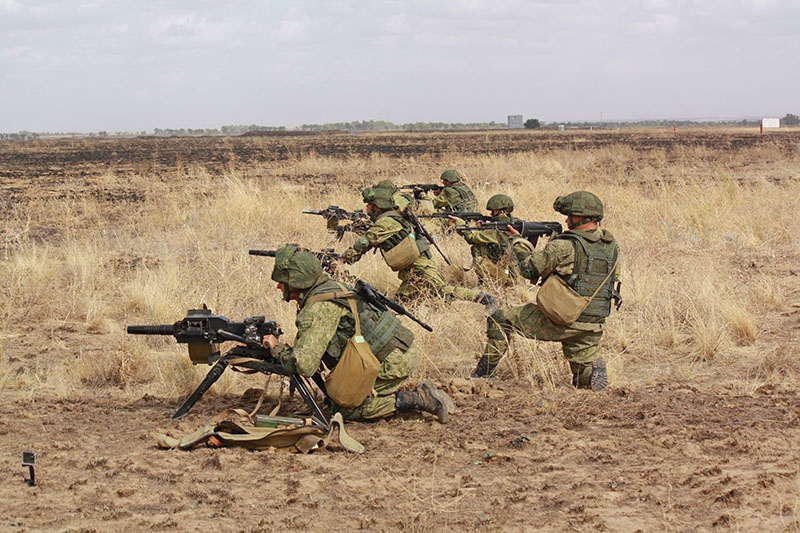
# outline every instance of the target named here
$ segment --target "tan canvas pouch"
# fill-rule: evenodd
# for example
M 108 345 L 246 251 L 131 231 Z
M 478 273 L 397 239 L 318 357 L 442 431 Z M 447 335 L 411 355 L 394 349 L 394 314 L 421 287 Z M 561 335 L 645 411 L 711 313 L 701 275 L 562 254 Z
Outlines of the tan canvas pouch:
M 537 304 L 547 318 L 558 325 L 569 326 L 575 322 L 613 274 L 618 263 L 615 263 L 603 282 L 598 287 L 591 297 L 581 296 L 561 277 L 554 273 L 547 277 L 537 293 Z
M 381 367 L 381 363 L 372 352 L 369 345 L 362 336 L 355 300 L 351 297 L 348 301 L 355 319 L 355 335 L 349 339 L 335 367 L 328 375 L 325 380 L 325 385 L 328 396 L 338 405 L 347 408 L 357 407 L 372 393 L 374 384 Z
M 580 295 L 573 289 L 559 276 L 555 274 L 550 274 L 540 288 L 536 298 L 538 306 L 546 317 L 558 325 L 567 326 L 575 322 L 590 303 L 591 298 Z
M 409 267 L 420 257 L 420 252 L 413 234 L 409 234 L 406 238 L 388 251 L 381 251 L 388 266 L 394 271 L 399 271 Z

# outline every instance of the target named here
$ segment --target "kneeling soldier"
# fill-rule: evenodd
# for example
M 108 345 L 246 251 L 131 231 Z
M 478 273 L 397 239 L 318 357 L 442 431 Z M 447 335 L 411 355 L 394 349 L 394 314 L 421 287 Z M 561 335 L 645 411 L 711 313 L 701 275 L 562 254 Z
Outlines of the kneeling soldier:
M 349 341 L 366 342 L 380 365 L 370 392 L 367 388 L 366 397 L 358 405 L 347 407 L 340 405 L 332 398 L 334 411 L 340 411 L 346 420 L 368 420 L 386 416 L 398 411 L 422 411 L 434 414 L 442 424 L 446 422 L 454 404 L 447 394 L 428 381 L 411 391 L 398 390 L 418 366 L 420 355 L 412 332 L 403 326 L 390 310 L 381 310 L 364 300 L 347 285 L 332 280 L 322 269 L 320 262 L 314 254 L 290 245 L 277 250 L 272 276 L 285 301 L 296 301 L 299 308 L 296 320 L 297 334 L 294 347 L 281 343 L 272 334 L 264 338 L 264 344 L 269 346 L 284 368 L 309 378 L 319 371 L 333 371 L 341 360 Z M 360 375 L 339 376 L 339 385 L 359 381 Z M 352 397 L 351 391 L 358 396 L 358 392 L 345 390 L 343 395 Z
M 569 230 L 549 242 L 542 251 L 534 251 L 526 239 L 516 238 L 512 241 L 522 275 L 534 283 L 541 277 L 546 283 L 550 276 L 558 276 L 578 294 L 589 299 L 589 303 L 575 320 L 568 324 L 555 323 L 553 319 L 554 313 L 543 308 L 544 301 L 537 298 L 538 304 L 530 304 L 498 310 L 487 319 L 487 343 L 472 377 L 488 377 L 494 374 L 495 368 L 507 351 L 509 337 L 513 331 L 532 339 L 561 342 L 563 352 L 570 365 L 573 385 L 579 388 L 604 389 L 608 383 L 605 362 L 599 355 L 605 319 L 610 313 L 613 299 L 620 303 L 616 274 L 619 248 L 611 233 L 598 227 L 603 215 L 603 203 L 592 193 L 580 191 L 556 199 L 553 209 L 567 216 L 566 222 Z
M 506 233 L 498 230 L 480 230 L 480 221 L 474 229 L 457 230 L 460 235 L 470 244 L 475 270 L 479 280 L 482 285 L 491 280 L 506 286 L 514 285 L 519 277 L 519 271 L 516 258 L 511 248 L 510 240 Z M 487 201 L 486 209 L 491 212 L 491 222 L 502 222 L 518 220 L 511 215 L 514 208 L 514 202 L 510 197 L 504 194 L 496 194 Z M 451 215 L 450 219 L 458 226 L 463 226 L 465 222 Z

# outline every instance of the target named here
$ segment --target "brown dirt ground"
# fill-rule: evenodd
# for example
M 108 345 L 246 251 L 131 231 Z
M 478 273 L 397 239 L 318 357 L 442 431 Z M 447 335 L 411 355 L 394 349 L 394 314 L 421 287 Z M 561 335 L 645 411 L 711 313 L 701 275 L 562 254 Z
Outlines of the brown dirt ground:
M 429 417 L 400 416 L 370 424 L 352 423 L 347 429 L 368 448 L 364 455 L 352 455 L 335 446 L 307 455 L 237 449 L 200 449 L 190 452 L 157 450 L 154 434 L 184 435 L 207 423 L 214 415 L 231 406 L 253 407 L 252 397 L 208 394 L 183 421 L 168 419 L 183 399 L 146 396 L 132 402 L 112 390 L 78 392 L 73 399 L 44 398 L 6 389 L 0 393 L 0 463 L 5 480 L 0 486 L 0 531 L 306 531 L 311 530 L 426 531 L 499 530 L 628 531 L 732 529 L 746 531 L 800 531 L 800 392 L 778 385 L 766 385 L 747 397 L 735 395 L 719 383 L 736 376 L 717 375 L 694 380 L 629 389 L 614 387 L 603 393 L 576 391 L 565 384 L 553 390 L 539 390 L 527 382 L 452 380 L 441 384 L 453 397 L 459 409 L 446 426 Z M 37 359 L 102 349 L 104 338 L 63 331 L 63 350 L 42 354 L 35 339 L 20 337 L 10 357 L 12 373 Z M 797 354 L 798 307 L 771 322 L 781 338 L 764 338 L 765 350 L 777 343 Z M 38 451 L 37 485 L 26 486 L 20 454 L 25 450 Z M 289 403 L 289 413 L 303 409 L 296 398 Z

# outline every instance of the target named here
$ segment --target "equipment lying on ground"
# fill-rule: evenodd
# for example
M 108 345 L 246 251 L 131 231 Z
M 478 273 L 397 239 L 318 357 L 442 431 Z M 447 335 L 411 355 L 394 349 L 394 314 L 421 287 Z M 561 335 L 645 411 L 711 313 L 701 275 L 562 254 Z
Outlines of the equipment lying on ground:
M 310 214 L 322 216 L 326 219 L 328 230 L 336 234 L 338 240 L 342 240 L 345 232 L 352 232 L 361 235 L 365 234 L 370 225 L 368 219 L 367 214 L 362 210 L 348 211 L 338 206 L 332 205 L 323 210 L 315 210 L 305 209 L 301 211 L 305 214 Z M 340 225 L 340 221 L 350 221 L 349 224 Z
M 510 226 L 518 232 L 535 247 L 538 241 L 541 236 L 548 236 L 559 235 L 562 230 L 561 224 L 557 222 L 533 222 L 516 220 L 514 221 L 502 221 L 484 222 L 479 225 L 473 226 L 455 226 L 456 230 L 484 231 L 489 230 L 495 230 L 508 233 L 508 227 Z
M 127 327 L 127 334 L 146 335 L 173 335 L 178 343 L 187 344 L 191 361 L 195 364 L 207 364 L 212 366 L 203 381 L 178 409 L 172 418 L 177 419 L 184 415 L 222 375 L 229 365 L 239 370 L 289 376 L 292 385 L 299 393 L 310 410 L 312 425 L 326 431 L 330 428 L 330 421 L 317 403 L 306 379 L 298 374 L 289 372 L 273 357 L 269 348 L 262 345 L 262 338 L 270 334 L 279 337 L 283 332 L 275 321 L 266 321 L 264 316 L 247 317 L 241 322 L 234 322 L 223 316 L 213 314 L 210 309 L 190 309 L 186 317 L 170 325 L 135 325 Z M 234 341 L 240 343 L 223 354 L 219 345 L 225 341 Z M 320 376 L 316 373 L 312 379 L 325 394 L 324 385 Z

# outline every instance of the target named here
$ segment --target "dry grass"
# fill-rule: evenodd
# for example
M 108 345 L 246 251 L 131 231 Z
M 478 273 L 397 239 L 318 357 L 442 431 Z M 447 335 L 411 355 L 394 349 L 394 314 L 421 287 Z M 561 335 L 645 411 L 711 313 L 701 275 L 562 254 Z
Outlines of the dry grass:
M 347 243 L 333 243 L 321 219 L 301 214 L 299 210 L 337 204 L 349 209 L 361 208 L 358 191 L 365 184 L 389 177 L 399 183 L 434 181 L 443 168 L 462 168 L 482 202 L 497 192 L 511 193 L 518 206 L 517 215 L 530 220 L 562 220 L 551 208 L 553 197 L 580 189 L 593 190 L 608 206 L 605 224 L 622 244 L 624 306 L 609 321 L 605 344 L 612 382 L 621 385 L 688 379 L 698 373 L 713 373 L 715 365 L 738 365 L 744 369 L 738 389 L 747 392 L 777 381 L 797 382 L 800 368 L 762 332 L 768 316 L 790 311 L 797 297 L 788 269 L 797 264 L 800 202 L 797 156 L 766 147 L 721 153 L 707 147 L 638 151 L 622 144 L 587 150 L 559 149 L 503 155 L 446 154 L 441 160 L 380 155 L 340 158 L 308 154 L 276 163 L 230 168 L 220 174 L 185 162 L 153 179 L 146 169 L 122 180 L 110 170 L 85 187 L 74 186 L 58 197 L 34 196 L 12 205 L 3 214 L 2 303 L 0 307 L 4 336 L 0 341 L 0 386 L 69 395 L 85 388 L 111 387 L 173 395 L 191 390 L 204 369 L 193 369 L 169 339 L 129 338 L 123 326 L 134 323 L 171 323 L 201 303 L 236 320 L 257 313 L 279 321 L 291 340 L 295 310 L 281 300 L 270 278 L 272 260 L 247 256 L 249 248 L 271 248 L 293 241 L 315 249 L 335 245 L 340 252 Z M 466 377 L 482 348 L 485 320 L 480 305 L 421 301 L 414 311 L 437 330 L 431 335 L 412 325 L 425 355 L 419 372 L 441 378 Z M 31 324 L 55 331 L 68 325 L 76 337 L 97 338 L 92 356 L 55 360 L 14 380 L 7 373 L 15 339 L 8 335 L 27 331 Z M 507 372 L 540 388 L 565 384 L 565 365 L 555 344 L 518 340 L 504 366 Z M 399 283 L 377 256 L 370 255 L 349 270 L 390 293 Z M 468 249 L 459 236 L 446 236 L 439 243 L 458 265 L 470 264 Z M 530 286 L 498 291 L 505 304 L 519 304 L 534 298 Z M 139 198 L 126 202 L 109 202 L 99 192 L 140 192 Z M 446 271 L 453 281 L 474 285 L 474 275 L 455 268 Z M 248 380 L 232 376 L 221 383 L 220 389 L 241 387 Z M 43 340 L 43 348 L 56 352 L 67 349 L 54 337 Z

